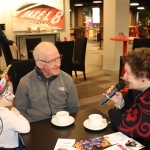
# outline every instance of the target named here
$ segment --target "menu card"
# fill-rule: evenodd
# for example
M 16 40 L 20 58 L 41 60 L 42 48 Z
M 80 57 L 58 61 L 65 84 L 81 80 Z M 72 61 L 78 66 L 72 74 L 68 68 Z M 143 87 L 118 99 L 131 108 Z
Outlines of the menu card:
M 78 140 L 74 139 L 66 139 L 58 138 L 57 142 L 55 146 L 54 150 L 80 150 L 82 149 L 87 150 L 89 149 L 92 150 L 94 146 L 95 147 L 99 149 L 108 150 L 138 150 L 144 148 L 144 146 L 138 142 L 131 138 L 130 138 L 122 133 L 120 132 L 116 132 L 114 133 L 102 136 L 100 136 L 87 140 L 82 139 Z
M 105 149 L 103 150 L 138 150 L 143 148 L 145 147 L 136 141 L 132 139 L 128 139 L 130 140 L 125 140 L 121 142 L 118 144 L 112 146 Z
M 66 139 L 58 138 L 58 139 L 55 146 L 54 150 L 75 150 L 77 149 L 73 147 L 74 144 L 76 140 L 74 139 Z
M 130 139 L 129 138 L 129 137 L 120 132 L 116 132 L 111 134 L 105 135 L 104 134 L 104 138 L 108 140 L 112 145 L 119 143 L 122 141 Z
M 144 146 L 138 142 L 127 136 L 120 132 L 116 132 L 116 133 L 109 134 L 104 136 L 104 138 L 105 138 L 114 146 L 111 146 L 103 150 L 138 150 L 144 148 Z

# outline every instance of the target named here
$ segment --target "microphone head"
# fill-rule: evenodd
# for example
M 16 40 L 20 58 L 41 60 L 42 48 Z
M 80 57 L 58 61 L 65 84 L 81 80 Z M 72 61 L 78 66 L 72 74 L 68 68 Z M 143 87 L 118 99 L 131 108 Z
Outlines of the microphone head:
M 126 84 L 125 83 L 122 79 L 116 86 L 116 87 L 118 90 L 119 91 L 124 88 Z

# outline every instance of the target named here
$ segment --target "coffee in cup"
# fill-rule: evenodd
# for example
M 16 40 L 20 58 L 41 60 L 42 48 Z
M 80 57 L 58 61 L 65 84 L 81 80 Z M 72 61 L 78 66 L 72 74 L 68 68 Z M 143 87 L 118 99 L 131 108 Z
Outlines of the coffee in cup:
M 59 113 L 58 111 L 54 117 L 56 118 L 57 123 L 63 124 L 68 123 L 69 119 L 69 112 L 65 111 L 59 111 Z
M 100 125 L 106 124 L 106 119 L 102 118 L 103 117 L 99 114 L 93 114 L 89 115 L 89 125 L 92 127 L 96 127 L 94 128 L 99 127 L 102 126 Z

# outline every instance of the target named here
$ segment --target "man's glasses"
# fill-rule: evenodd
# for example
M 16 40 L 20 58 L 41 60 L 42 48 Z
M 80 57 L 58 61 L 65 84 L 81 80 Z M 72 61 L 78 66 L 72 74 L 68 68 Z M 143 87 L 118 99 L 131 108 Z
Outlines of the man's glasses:
M 54 65 L 55 62 L 58 61 L 60 62 L 63 56 L 64 55 L 60 55 L 60 56 L 56 58 L 49 61 L 39 60 L 40 61 L 47 63 L 51 64 L 49 65 Z

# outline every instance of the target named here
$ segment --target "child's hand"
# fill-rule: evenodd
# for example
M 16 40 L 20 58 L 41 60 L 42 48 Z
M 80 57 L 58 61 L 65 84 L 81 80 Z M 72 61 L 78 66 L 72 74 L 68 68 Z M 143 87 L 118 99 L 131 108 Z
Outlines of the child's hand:
M 11 110 L 12 111 L 18 116 L 20 115 L 20 112 L 14 107 L 12 107 Z

